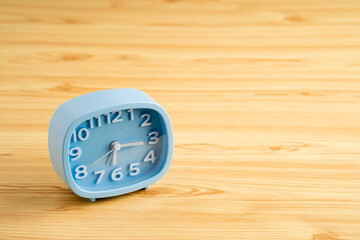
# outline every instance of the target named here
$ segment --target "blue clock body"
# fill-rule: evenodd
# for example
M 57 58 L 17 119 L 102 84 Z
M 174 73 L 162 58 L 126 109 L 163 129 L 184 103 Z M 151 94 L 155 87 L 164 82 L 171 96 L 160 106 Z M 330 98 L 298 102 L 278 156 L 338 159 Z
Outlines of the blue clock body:
M 50 157 L 54 168 L 58 174 L 69 186 L 73 192 L 82 197 L 88 198 L 93 201 L 97 198 L 102 198 L 120 195 L 146 188 L 163 177 L 170 167 L 173 153 L 173 131 L 171 121 L 166 111 L 146 93 L 135 89 L 111 89 L 88 94 L 75 98 L 64 103 L 56 110 L 50 122 L 48 140 Z

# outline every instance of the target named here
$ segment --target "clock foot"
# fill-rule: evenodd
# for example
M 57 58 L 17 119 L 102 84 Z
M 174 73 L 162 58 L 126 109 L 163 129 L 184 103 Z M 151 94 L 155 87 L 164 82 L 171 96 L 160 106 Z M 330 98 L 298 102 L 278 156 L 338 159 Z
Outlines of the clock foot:
M 144 188 L 140 190 L 146 190 L 150 187 L 148 186 L 147 186 Z
M 89 198 L 90 202 L 95 202 L 96 200 L 96 198 Z

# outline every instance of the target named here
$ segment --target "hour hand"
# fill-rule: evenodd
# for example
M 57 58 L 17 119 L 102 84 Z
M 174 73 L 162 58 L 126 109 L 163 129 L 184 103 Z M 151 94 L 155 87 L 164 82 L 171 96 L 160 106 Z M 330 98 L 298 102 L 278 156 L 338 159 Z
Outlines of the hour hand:
M 111 147 L 113 151 L 113 165 L 116 165 L 117 159 L 117 151 L 119 151 L 120 150 L 122 146 L 119 142 L 116 141 L 112 143 L 111 146 Z

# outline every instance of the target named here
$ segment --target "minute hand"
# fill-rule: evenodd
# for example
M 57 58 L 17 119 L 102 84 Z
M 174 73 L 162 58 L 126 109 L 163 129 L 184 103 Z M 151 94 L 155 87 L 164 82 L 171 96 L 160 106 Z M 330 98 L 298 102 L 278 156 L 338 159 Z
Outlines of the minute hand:
M 138 141 L 140 142 L 136 142 L 126 143 L 120 144 L 121 146 L 121 148 L 128 147 L 137 146 L 144 145 L 144 142 L 142 141 Z

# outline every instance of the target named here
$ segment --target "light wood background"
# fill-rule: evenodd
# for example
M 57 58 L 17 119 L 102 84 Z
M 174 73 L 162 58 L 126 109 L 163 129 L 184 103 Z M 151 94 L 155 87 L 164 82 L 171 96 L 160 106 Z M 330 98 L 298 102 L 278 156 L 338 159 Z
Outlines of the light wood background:
M 0 239 L 229 239 L 360 240 L 360 1 L 327 0 L 295 1 L 176 1 L 55 1 L 37 0 L 25 1 L 1 0 L 0 5 Z M 175 137 L 175 151 L 172 165 L 166 176 L 147 190 L 91 203 L 73 194 L 52 168 L 47 149 L 47 134 L 49 121 L 56 108 L 65 101 L 80 95 L 103 89 L 130 87 L 144 90 L 168 110 L 173 122 Z

